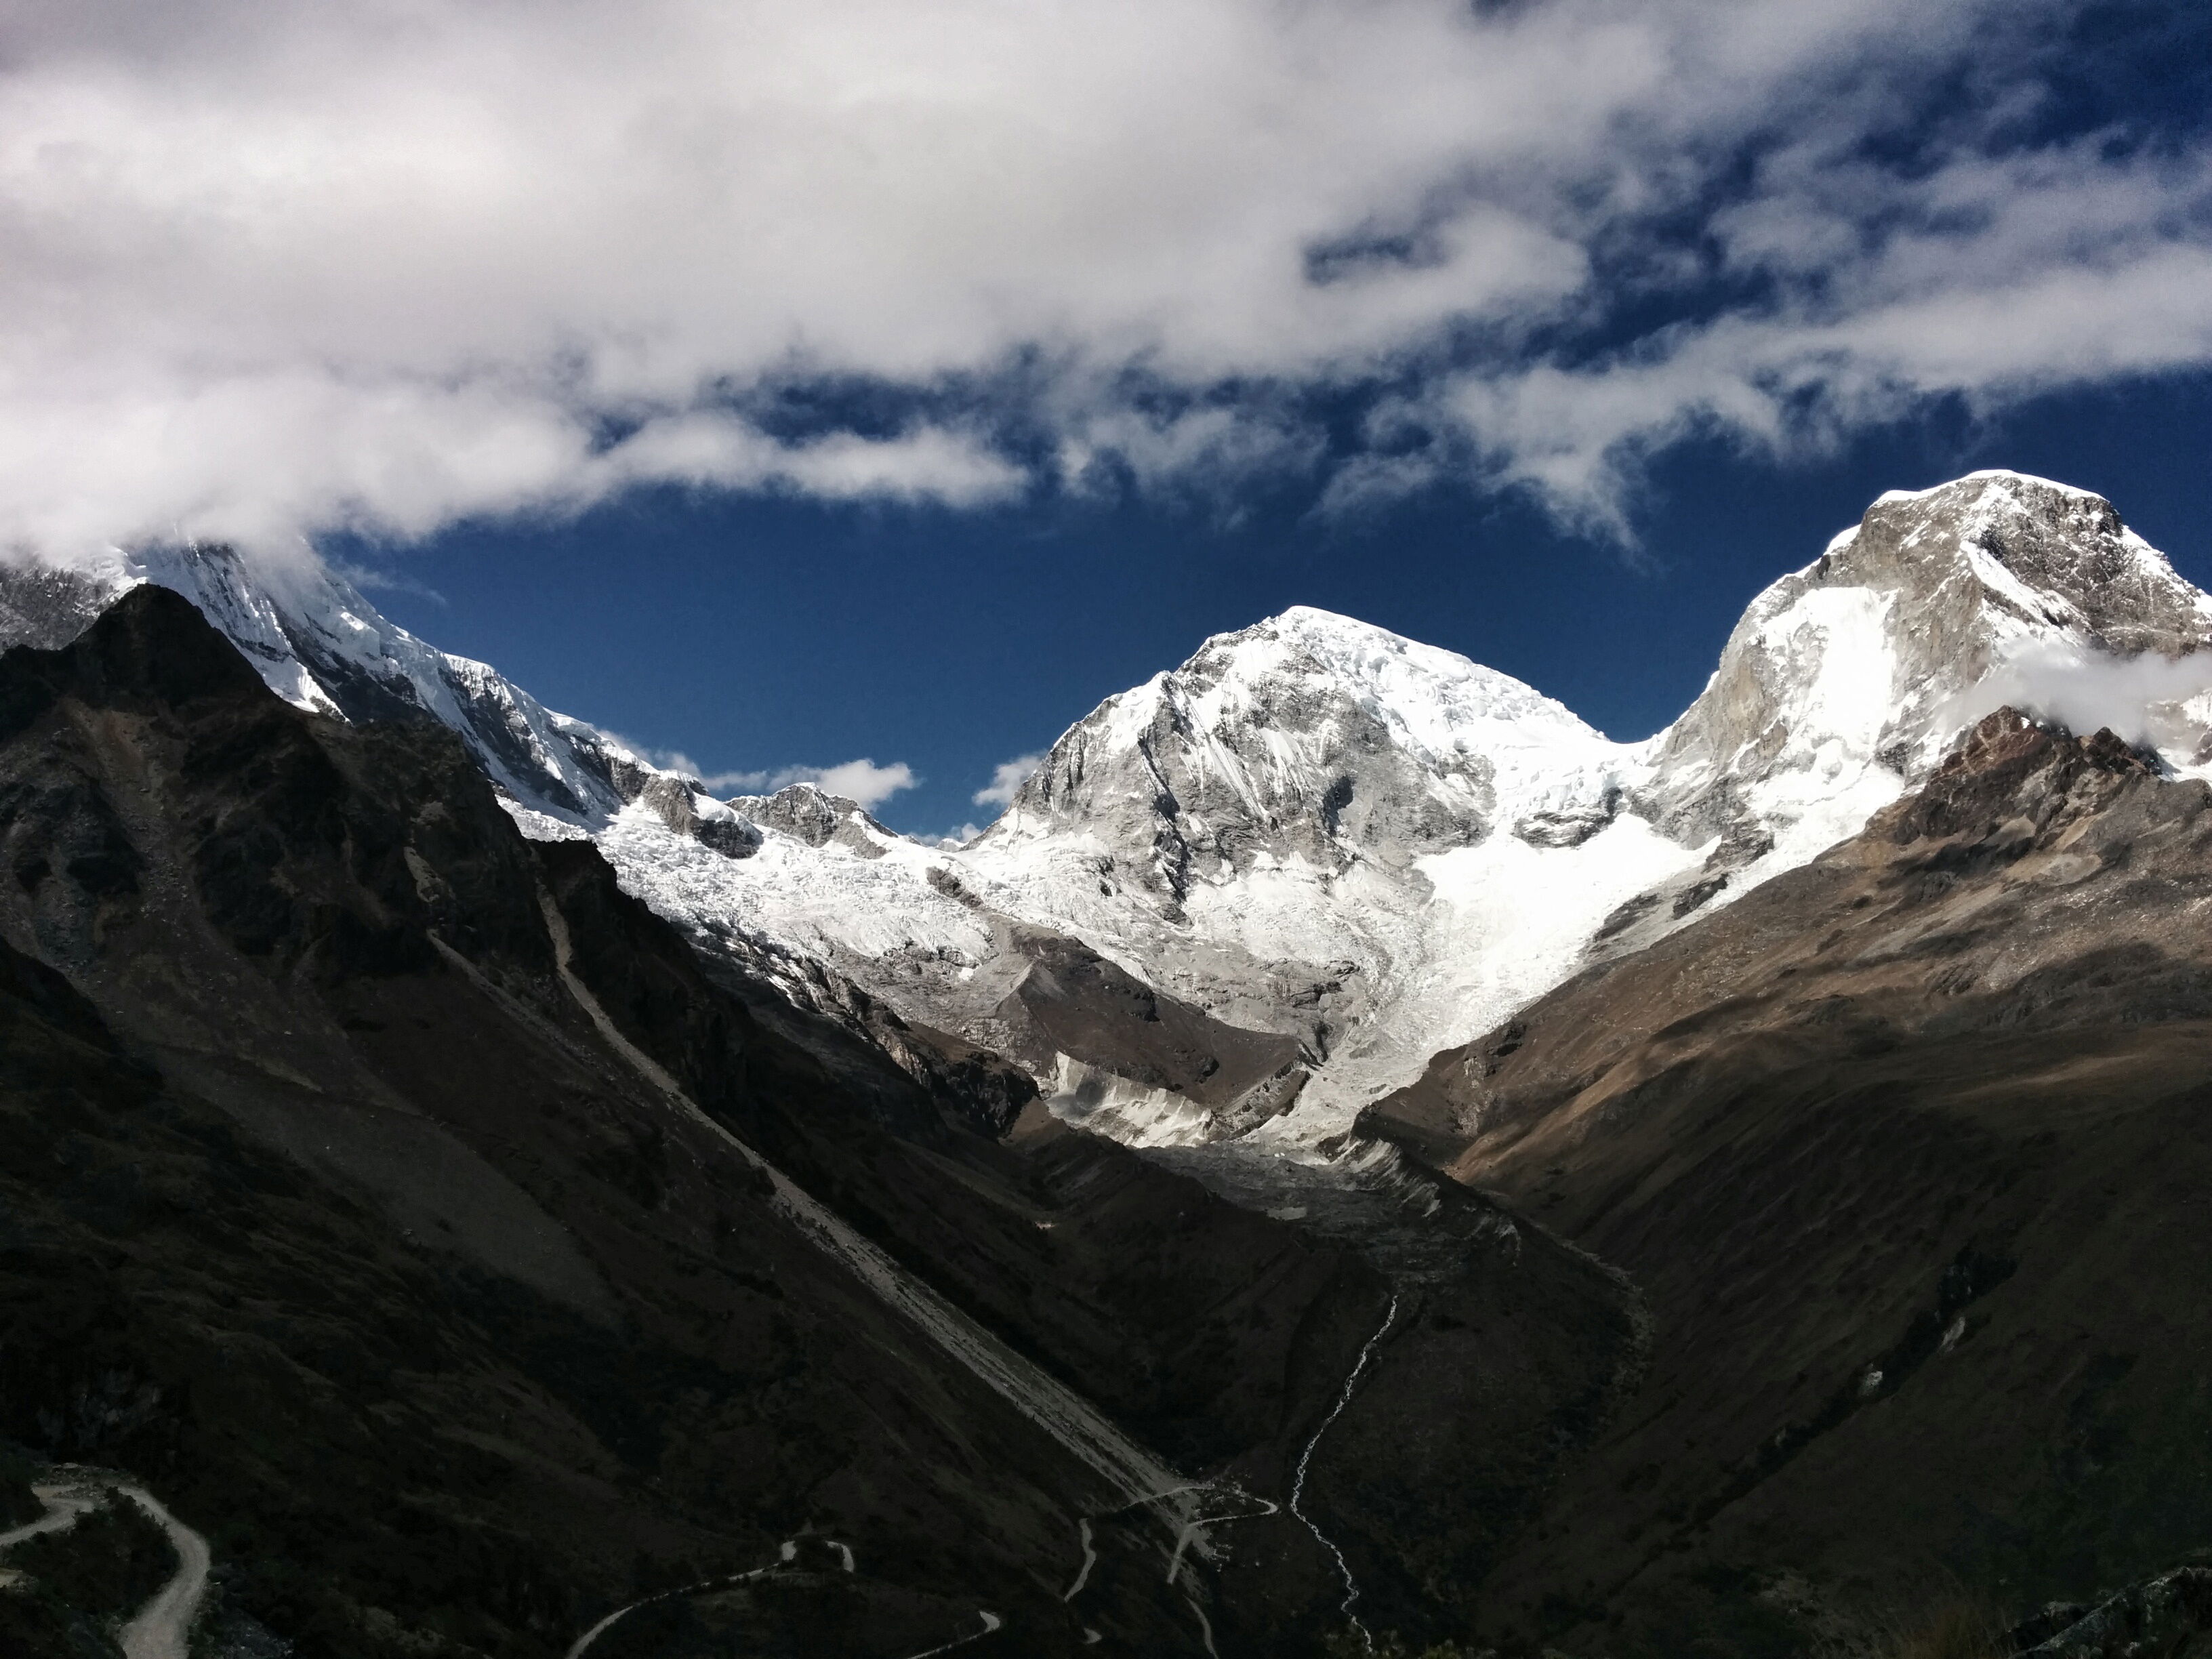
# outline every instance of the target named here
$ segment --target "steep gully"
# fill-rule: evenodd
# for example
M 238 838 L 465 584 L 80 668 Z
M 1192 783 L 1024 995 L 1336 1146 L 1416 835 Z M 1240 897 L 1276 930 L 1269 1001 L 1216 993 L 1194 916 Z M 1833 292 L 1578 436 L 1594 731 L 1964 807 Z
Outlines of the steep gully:
M 575 970 L 568 921 L 548 892 L 539 899 L 563 985 L 611 1048 L 679 1113 L 725 1143 L 772 1183 L 775 1205 L 801 1233 L 944 1348 L 961 1365 L 1021 1411 L 1073 1457 L 1091 1468 L 1119 1501 L 1078 1520 L 1083 1567 L 1062 1600 L 1072 1601 L 1085 1588 L 1096 1559 L 1091 1522 L 1111 1515 L 1159 1505 L 1175 1534 L 1165 1582 L 1176 1586 L 1186 1554 L 1212 1555 L 1208 1528 L 1279 1513 L 1282 1506 L 1244 1492 L 1231 1480 L 1188 1481 L 1123 1433 L 1091 1405 L 1017 1353 L 904 1269 L 695 1103 L 670 1073 L 624 1036 Z M 1299 1458 L 1290 1508 L 1334 1560 L 1347 1588 L 1342 1609 L 1371 1648 L 1371 1638 L 1352 1613 L 1360 1591 L 1342 1552 L 1298 1506 L 1315 1449 L 1349 1403 L 1377 1346 L 1396 1322 L 1400 1304 L 1394 1295 L 1385 1320 L 1363 1346 L 1328 1414 L 1306 1443 Z M 774 1565 L 659 1594 L 617 1609 L 587 1630 L 568 1651 L 567 1659 L 580 1659 L 598 1638 L 630 1612 L 653 1602 L 735 1586 L 776 1570 Z M 979 1608 L 981 1629 L 911 1659 L 949 1651 L 1002 1628 L 999 1614 Z M 1209 1655 L 1216 1652 L 1210 1624 L 1194 1588 L 1188 1601 Z M 1208 1514 L 1209 1499 L 1242 1500 L 1237 1513 Z M 832 1541 L 848 1573 L 855 1570 L 850 1547 Z M 782 1545 L 779 1565 L 793 1561 L 799 1540 Z

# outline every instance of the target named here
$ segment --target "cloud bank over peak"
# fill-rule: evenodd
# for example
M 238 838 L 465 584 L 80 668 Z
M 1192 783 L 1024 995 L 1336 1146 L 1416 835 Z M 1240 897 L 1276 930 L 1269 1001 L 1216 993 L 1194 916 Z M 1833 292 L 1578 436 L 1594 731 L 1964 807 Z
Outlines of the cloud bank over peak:
M 2031 639 L 2016 643 L 1952 711 L 1962 725 L 2008 705 L 2084 736 L 2107 728 L 2132 746 L 2157 749 L 2184 765 L 2195 762 L 2212 709 L 2212 661 L 2194 654 L 2169 659 L 2150 653 L 2130 659 L 2115 658 L 2047 639 Z
M 2212 363 L 2212 170 L 2203 132 L 2058 117 L 2045 84 L 2078 9 L 2051 0 L 1134 0 L 1093 9 L 1018 0 L 840 0 L 800 8 L 761 0 L 370 0 L 343 9 L 295 0 L 12 0 L 0 9 L 0 540 L 64 555 L 106 542 L 189 536 L 270 547 L 334 529 L 405 540 L 471 516 L 571 512 L 647 484 L 979 505 L 1034 489 L 1190 489 L 1292 476 L 1339 507 L 1450 478 L 1533 489 L 1565 515 L 1622 530 L 1640 456 L 1698 432 L 1790 452 L 1951 396 L 1988 408 L 2041 389 Z

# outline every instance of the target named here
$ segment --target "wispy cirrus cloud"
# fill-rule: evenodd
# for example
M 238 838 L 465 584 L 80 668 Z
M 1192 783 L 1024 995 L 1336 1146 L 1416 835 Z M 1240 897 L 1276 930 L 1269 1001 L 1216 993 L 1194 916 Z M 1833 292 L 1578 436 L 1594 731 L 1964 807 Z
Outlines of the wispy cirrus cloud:
M 1546 0 L 1488 7 L 1453 0 L 1140 0 L 1089 9 L 1003 0 L 696 5 L 684 0 L 373 0 L 341 9 L 297 0 L 18 0 L 0 11 L 0 541 L 63 553 L 106 540 L 199 535 L 272 548 L 335 528 L 404 540 L 469 517 L 568 512 L 649 484 L 978 506 L 1033 489 L 1229 490 L 1290 477 L 1340 508 L 1449 479 L 1534 491 L 1561 514 L 1626 535 L 1641 460 L 1693 433 L 1798 453 L 1946 397 L 1990 409 L 2046 389 L 2212 364 L 2212 222 L 2204 125 L 2153 127 L 2124 107 L 2092 130 L 2049 92 L 2081 8 L 2064 0 Z
M 357 564 L 334 557 L 325 562 L 331 574 L 362 592 L 400 593 L 422 599 L 442 609 L 449 604 L 444 594 L 424 582 L 401 571 Z

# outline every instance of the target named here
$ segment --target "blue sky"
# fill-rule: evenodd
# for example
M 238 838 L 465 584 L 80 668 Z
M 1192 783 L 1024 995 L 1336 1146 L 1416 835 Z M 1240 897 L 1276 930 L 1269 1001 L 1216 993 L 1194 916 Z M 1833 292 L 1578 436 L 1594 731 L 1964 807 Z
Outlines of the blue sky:
M 1983 428 L 1930 418 L 1870 434 L 1818 464 L 1778 467 L 1710 447 L 1670 454 L 1651 483 L 1637 553 L 1563 529 L 1526 501 L 1444 487 L 1347 522 L 1319 520 L 1294 496 L 1255 507 L 1247 523 L 1138 500 L 957 512 L 652 492 L 562 525 L 455 531 L 406 558 L 404 571 L 434 580 L 440 598 L 386 590 L 375 598 L 394 619 L 447 647 L 495 662 L 546 701 L 717 771 L 759 770 L 863 757 L 910 765 L 921 781 L 875 809 L 892 826 L 927 836 L 992 815 L 971 799 L 1001 761 L 1043 748 L 1103 697 L 1182 661 L 1206 634 L 1239 628 L 1292 604 L 1320 605 L 1457 651 L 1522 678 L 1615 737 L 1642 737 L 1672 720 L 1701 687 L 1743 605 L 1769 580 L 1811 559 L 1883 489 L 1921 487 L 1980 466 L 2009 466 L 2100 489 L 2191 579 L 2212 587 L 2212 376 L 2197 374 L 2039 400 Z
M 1303 601 L 1355 614 L 1516 672 L 1616 735 L 1651 730 L 1692 695 L 1744 600 L 1886 489 L 2004 464 L 2101 489 L 2191 574 L 2202 574 L 2212 348 L 2212 9 L 2142 0 L 29 0 L 0 9 L 0 556 L 95 559 L 113 544 L 227 540 L 276 574 L 327 556 L 368 572 L 394 614 L 436 641 L 495 662 L 551 703 L 717 773 L 902 765 L 921 781 L 881 799 L 892 823 L 934 831 L 966 821 L 993 770 L 1215 632 Z

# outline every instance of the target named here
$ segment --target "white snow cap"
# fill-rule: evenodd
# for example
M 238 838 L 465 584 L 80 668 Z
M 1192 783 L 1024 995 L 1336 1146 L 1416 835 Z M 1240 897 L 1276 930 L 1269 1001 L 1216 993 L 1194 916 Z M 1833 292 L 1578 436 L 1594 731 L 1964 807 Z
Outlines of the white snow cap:
M 1993 482 L 2033 486 L 2082 500 L 2109 503 L 2094 491 L 2011 469 L 1982 469 L 1917 491 L 1891 489 L 1876 498 L 1876 505 L 1925 499 L 1942 492 L 1953 490 L 1966 483 Z

